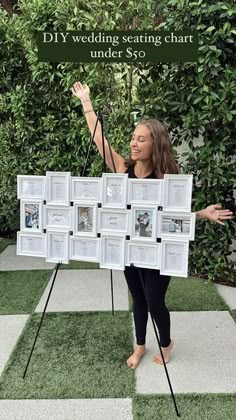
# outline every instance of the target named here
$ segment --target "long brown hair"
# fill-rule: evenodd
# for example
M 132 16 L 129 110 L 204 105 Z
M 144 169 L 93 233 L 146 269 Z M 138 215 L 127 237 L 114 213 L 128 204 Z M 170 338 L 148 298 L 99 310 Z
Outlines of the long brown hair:
M 153 170 L 157 178 L 163 178 L 165 174 L 176 174 L 180 173 L 180 169 L 174 157 L 173 150 L 169 134 L 166 128 L 163 123 L 156 119 L 141 119 L 137 125 L 143 125 L 147 127 L 150 131 L 151 137 L 154 143 L 153 147 L 152 160 Z M 130 158 L 125 161 L 126 168 L 130 166 L 135 165 L 135 161 Z

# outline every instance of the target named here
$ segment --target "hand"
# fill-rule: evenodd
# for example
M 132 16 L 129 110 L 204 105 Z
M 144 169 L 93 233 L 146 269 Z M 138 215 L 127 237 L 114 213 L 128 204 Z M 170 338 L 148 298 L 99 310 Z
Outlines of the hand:
M 215 205 L 211 205 L 204 209 L 203 211 L 204 217 L 219 224 L 224 225 L 224 223 L 219 220 L 231 219 L 233 214 L 230 210 L 226 209 L 224 210 L 220 210 L 222 206 L 217 204 Z
M 82 103 L 83 101 L 84 100 L 88 100 L 89 98 L 90 89 L 86 83 L 83 85 L 79 82 L 75 82 L 71 90 L 74 96 L 78 97 L 81 101 Z

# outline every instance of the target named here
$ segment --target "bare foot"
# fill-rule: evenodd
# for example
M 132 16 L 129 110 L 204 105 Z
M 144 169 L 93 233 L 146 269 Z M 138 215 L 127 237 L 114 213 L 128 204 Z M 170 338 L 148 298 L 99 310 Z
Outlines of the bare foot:
M 146 348 L 145 345 L 137 345 L 136 349 L 134 351 L 131 356 L 127 359 L 127 364 L 131 369 L 135 369 L 138 365 L 142 357 L 146 352 Z
M 174 345 L 174 343 L 172 340 L 168 347 L 162 347 L 161 346 L 163 355 L 166 365 L 169 362 L 170 358 L 170 354 L 172 349 Z M 159 354 L 153 358 L 154 359 L 152 360 L 158 364 L 163 365 L 163 362 L 161 354 Z

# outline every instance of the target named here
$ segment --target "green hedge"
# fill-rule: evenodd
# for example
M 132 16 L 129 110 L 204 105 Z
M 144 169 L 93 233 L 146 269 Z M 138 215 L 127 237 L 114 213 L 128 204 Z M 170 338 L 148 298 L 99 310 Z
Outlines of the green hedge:
M 95 110 L 102 109 L 105 119 L 105 131 L 116 150 L 128 155 L 130 137 L 134 127 L 132 112 L 136 111 L 139 117 L 155 117 L 163 120 L 169 129 L 175 146 L 187 142 L 189 149 L 182 171 L 194 174 L 193 206 L 196 211 L 212 203 L 221 202 L 223 206 L 233 209 L 233 181 L 235 177 L 235 163 L 233 159 L 235 145 L 232 132 L 235 128 L 235 73 L 233 43 L 233 11 L 232 1 L 217 2 L 174 0 L 164 0 L 160 3 L 148 0 L 137 2 L 126 0 L 107 1 L 105 13 L 103 1 L 56 0 L 52 3 L 45 0 L 21 0 L 18 4 L 18 13 L 11 17 L 0 8 L 0 36 L 2 43 L 0 54 L 0 76 L 1 80 L 0 101 L 0 157 L 1 167 L 0 190 L 0 232 L 15 232 L 19 227 L 19 205 L 16 195 L 16 174 L 45 174 L 46 170 L 70 170 L 74 176 L 82 173 L 90 137 L 79 101 L 71 95 L 70 88 L 76 80 L 86 81 L 90 88 Z M 157 28 L 172 30 L 197 29 L 199 33 L 199 60 L 197 64 L 161 63 L 156 65 L 152 63 L 131 65 L 121 64 L 38 63 L 37 57 L 36 36 L 38 30 L 124 30 L 133 29 L 144 30 Z M 231 220 L 225 227 L 203 221 L 198 223 L 196 240 L 191 245 L 191 274 L 207 274 L 211 279 L 224 278 L 233 279 L 234 271 L 228 259 L 231 238 L 235 231 L 235 226 Z M 94 148 L 89 157 L 87 175 L 100 175 L 102 170 L 102 160 Z M 202 146 L 197 146 L 196 139 L 202 135 Z

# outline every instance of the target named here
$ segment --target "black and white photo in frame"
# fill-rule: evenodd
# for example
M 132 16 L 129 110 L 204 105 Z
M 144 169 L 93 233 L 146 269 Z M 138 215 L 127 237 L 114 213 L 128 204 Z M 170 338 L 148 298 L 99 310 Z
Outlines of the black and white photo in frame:
M 162 239 L 161 246 L 161 263 L 160 274 L 165 275 L 181 277 L 188 277 L 188 264 L 189 244 L 189 240 L 179 239 Z
M 77 237 L 71 236 L 70 239 L 70 259 L 73 260 L 82 261 L 95 262 L 99 263 L 100 249 L 100 238 Z
M 17 232 L 17 255 L 25 256 L 42 257 L 46 258 L 46 235 L 44 234 L 40 234 Z
M 127 203 L 127 198 L 128 174 L 104 173 L 102 175 L 102 208 L 117 208 L 126 209 Z
M 69 232 L 67 231 L 64 232 L 60 230 L 61 231 L 51 230 L 47 230 L 46 235 L 46 261 L 49 262 L 54 262 L 56 263 L 61 262 L 65 264 L 69 264 Z
M 164 176 L 163 199 L 163 211 L 176 212 L 180 211 L 183 212 L 191 212 L 192 191 L 192 187 L 193 175 L 189 174 L 185 175 L 165 174 Z
M 74 236 L 87 236 L 96 237 L 97 235 L 97 204 L 79 203 L 75 202 L 74 205 L 73 211 L 74 217 L 73 215 L 74 223 Z
M 21 175 L 17 175 L 17 198 L 20 199 L 30 199 L 35 198 L 33 199 L 45 200 L 46 198 L 45 183 L 45 176 L 41 176 Z
M 156 238 L 157 230 L 156 226 L 157 222 L 157 206 L 132 205 L 131 212 L 131 240 L 135 240 L 146 241 L 156 242 Z
M 70 206 L 70 172 L 60 172 L 46 171 L 46 197 L 47 205 L 53 205 Z
M 161 244 L 159 243 L 152 244 L 143 242 L 143 243 L 131 241 L 126 241 L 126 265 L 128 266 L 133 265 L 139 267 L 158 269 L 160 269 L 160 260 Z
M 159 211 L 157 218 L 158 221 L 157 226 L 157 237 L 163 238 L 167 238 L 172 237 L 181 238 L 190 240 L 194 240 L 195 236 L 195 229 L 196 213 L 189 213 L 171 212 Z
M 125 264 L 125 235 L 118 235 L 101 234 L 101 238 L 100 261 L 100 268 L 105 268 L 117 270 L 124 270 Z
M 92 203 L 99 202 L 101 202 L 101 188 L 102 178 L 96 177 L 71 177 L 71 201 L 80 201 Z
M 30 199 L 25 199 L 20 201 L 20 229 L 22 232 L 37 233 L 43 233 L 43 204 L 42 200 Z
M 160 179 L 128 179 L 128 204 L 139 204 L 143 203 L 148 204 L 162 206 L 162 193 L 164 180 Z

